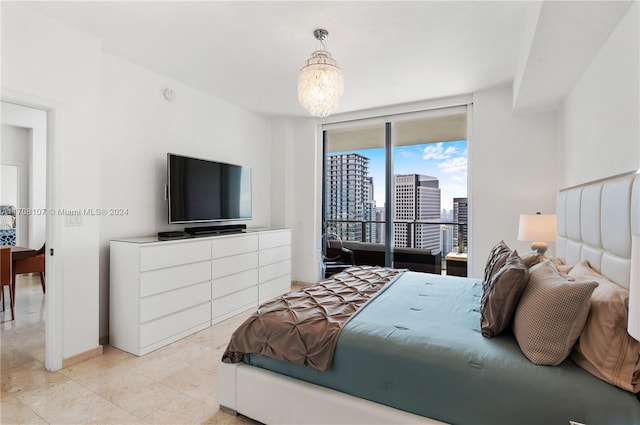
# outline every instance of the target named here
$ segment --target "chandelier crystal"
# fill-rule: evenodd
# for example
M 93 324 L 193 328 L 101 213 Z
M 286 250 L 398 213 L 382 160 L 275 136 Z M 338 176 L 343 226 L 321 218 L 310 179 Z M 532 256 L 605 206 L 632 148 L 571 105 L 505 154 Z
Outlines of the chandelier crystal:
M 311 115 L 318 117 L 326 117 L 335 109 L 344 91 L 344 80 L 342 72 L 329 52 L 325 50 L 324 41 L 329 33 L 323 29 L 314 30 L 314 35 L 322 44 L 323 49 L 314 51 L 300 71 L 298 79 L 298 98 L 301 105 L 311 113 Z

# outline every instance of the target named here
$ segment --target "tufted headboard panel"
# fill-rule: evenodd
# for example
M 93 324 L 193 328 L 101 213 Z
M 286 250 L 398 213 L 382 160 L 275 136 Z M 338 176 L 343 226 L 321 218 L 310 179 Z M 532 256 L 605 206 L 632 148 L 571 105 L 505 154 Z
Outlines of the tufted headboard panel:
M 558 235 L 556 249 L 556 256 L 569 264 L 575 264 L 585 259 L 589 261 L 593 268 L 622 287 L 629 288 L 632 258 L 635 262 L 640 261 L 638 247 L 632 248 L 632 234 L 638 235 L 640 231 L 640 173 L 633 172 L 561 190 L 558 195 L 557 204 Z

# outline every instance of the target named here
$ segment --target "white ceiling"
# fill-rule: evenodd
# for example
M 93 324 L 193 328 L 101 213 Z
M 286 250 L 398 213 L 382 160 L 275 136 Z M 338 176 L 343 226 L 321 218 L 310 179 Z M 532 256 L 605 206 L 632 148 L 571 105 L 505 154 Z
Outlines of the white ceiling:
M 327 48 L 342 69 L 345 77 L 345 93 L 335 113 L 345 112 L 467 93 L 513 80 L 520 53 L 529 1 L 356 1 L 352 2 L 320 1 L 276 2 L 272 1 L 120 2 L 25 2 L 29 7 L 101 39 L 104 50 L 232 103 L 269 115 L 309 116 L 297 101 L 297 74 L 303 63 L 320 44 L 312 36 L 313 29 L 322 27 L 328 30 Z

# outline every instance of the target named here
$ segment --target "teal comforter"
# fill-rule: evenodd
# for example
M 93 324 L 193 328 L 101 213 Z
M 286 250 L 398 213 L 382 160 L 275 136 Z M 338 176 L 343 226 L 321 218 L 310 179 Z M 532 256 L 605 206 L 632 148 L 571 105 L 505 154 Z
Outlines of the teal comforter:
M 640 404 L 635 395 L 605 383 L 567 360 L 558 367 L 536 366 L 525 358 L 511 333 L 490 339 L 481 336 L 479 307 L 483 283 L 478 280 L 411 272 L 407 272 L 346 325 L 337 344 L 332 368 L 324 373 L 310 368 L 254 355 L 245 356 L 245 362 L 260 367 L 423 416 L 454 424 L 557 424 L 568 425 L 570 420 L 588 424 L 640 424 Z

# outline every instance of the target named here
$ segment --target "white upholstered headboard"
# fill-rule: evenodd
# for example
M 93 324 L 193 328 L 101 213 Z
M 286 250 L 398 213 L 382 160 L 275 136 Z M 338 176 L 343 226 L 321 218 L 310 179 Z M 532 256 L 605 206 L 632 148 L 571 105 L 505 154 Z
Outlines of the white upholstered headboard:
M 567 264 L 575 264 L 587 258 L 594 269 L 619 285 L 629 289 L 632 264 L 637 268 L 640 261 L 640 247 L 632 243 L 632 235 L 640 235 L 640 175 L 637 171 L 561 190 L 558 195 L 557 206 L 558 235 L 555 254 Z

